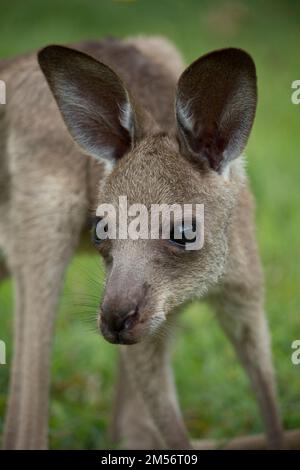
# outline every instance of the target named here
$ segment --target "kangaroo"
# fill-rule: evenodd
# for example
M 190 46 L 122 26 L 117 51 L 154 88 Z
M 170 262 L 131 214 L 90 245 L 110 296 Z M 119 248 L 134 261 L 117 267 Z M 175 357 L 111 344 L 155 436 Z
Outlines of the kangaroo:
M 255 239 L 253 218 L 254 206 L 242 157 L 254 120 L 257 98 L 256 73 L 252 58 L 243 50 L 232 48 L 218 50 L 201 57 L 185 69 L 179 51 L 165 39 L 137 37 L 122 40 L 110 38 L 97 42 L 87 42 L 71 47 L 49 46 L 36 53 L 4 62 L 0 67 L 0 74 L 7 87 L 7 105 L 0 107 L 0 148 L 1 182 L 0 205 L 0 244 L 15 285 L 15 319 L 14 352 L 3 447 L 15 449 L 42 449 L 47 447 L 48 402 L 50 377 L 49 370 L 54 319 L 65 270 L 88 224 L 91 207 L 93 218 L 92 231 L 95 247 L 104 259 L 107 275 L 104 295 L 99 308 L 99 328 L 107 341 L 120 344 L 121 362 L 113 435 L 127 448 L 151 448 L 188 449 L 192 447 L 177 401 L 170 363 L 169 333 L 181 306 L 195 298 L 206 300 L 214 306 L 218 321 L 233 345 L 249 377 L 259 405 L 270 448 L 281 448 L 282 434 L 264 305 L 263 277 Z M 201 250 L 185 251 L 188 240 L 165 239 L 151 240 L 110 239 L 100 240 L 97 236 L 97 207 L 106 202 L 117 208 L 119 198 L 126 195 L 129 203 L 155 204 L 194 203 L 204 204 L 205 218 L 204 244 Z

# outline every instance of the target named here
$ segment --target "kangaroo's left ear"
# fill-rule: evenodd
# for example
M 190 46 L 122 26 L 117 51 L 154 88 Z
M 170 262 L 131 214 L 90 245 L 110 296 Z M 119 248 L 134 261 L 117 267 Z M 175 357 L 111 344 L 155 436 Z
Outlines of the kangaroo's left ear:
M 176 98 L 176 113 L 179 138 L 182 152 L 199 162 L 207 162 L 210 167 L 218 172 L 222 172 L 228 162 L 239 156 L 242 152 L 247 142 L 252 126 L 255 114 L 257 99 L 256 72 L 253 60 L 247 53 L 239 49 L 229 48 L 210 53 L 198 59 L 185 70 L 179 79 Z

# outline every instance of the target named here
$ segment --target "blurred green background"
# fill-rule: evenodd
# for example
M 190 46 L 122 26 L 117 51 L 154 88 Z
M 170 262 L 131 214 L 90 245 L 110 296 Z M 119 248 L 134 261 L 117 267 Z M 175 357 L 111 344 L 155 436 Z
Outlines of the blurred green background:
M 266 274 L 267 296 L 266 303 L 273 340 L 273 346 L 284 424 L 287 429 L 300 428 L 300 366 L 293 365 L 290 358 L 292 340 L 300 338 L 300 246 L 299 242 L 300 222 L 299 200 L 300 164 L 300 107 L 291 103 L 291 82 L 300 78 L 300 3 L 293 1 L 256 1 L 138 0 L 134 1 L 84 0 L 28 0 L 24 1 L 0 0 L 0 57 L 5 58 L 35 49 L 50 43 L 68 43 L 85 38 L 100 38 L 105 35 L 127 36 L 140 33 L 165 35 L 175 42 L 188 63 L 202 54 L 216 48 L 235 46 L 243 48 L 252 54 L 257 65 L 259 92 L 259 102 L 256 122 L 247 148 L 248 168 L 257 203 L 257 218 L 258 236 Z M 116 347 L 105 342 L 96 332 L 93 320 L 102 279 L 97 255 L 78 254 L 70 267 L 58 317 L 54 347 L 52 374 L 50 434 L 52 448 L 103 448 L 110 445 L 106 433 L 112 407 L 117 354 Z M 180 328 L 174 340 L 174 364 L 180 400 L 186 422 L 192 437 L 227 437 L 258 432 L 262 430 L 260 418 L 246 378 L 235 357 L 231 347 L 216 324 L 212 313 L 205 305 L 193 304 L 182 313 Z M 12 293 L 10 281 L 6 281 L 0 288 L 0 339 L 7 341 L 8 366 L 0 366 L 0 433 L 2 429 L 11 357 L 12 311 Z

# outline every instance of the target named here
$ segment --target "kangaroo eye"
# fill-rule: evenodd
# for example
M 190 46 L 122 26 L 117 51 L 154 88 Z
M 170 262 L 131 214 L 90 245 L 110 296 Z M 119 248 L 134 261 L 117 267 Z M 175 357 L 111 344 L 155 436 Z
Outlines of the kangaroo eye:
M 194 243 L 196 239 L 196 224 L 193 220 L 192 224 L 187 225 L 181 224 L 179 226 L 171 227 L 170 236 L 169 242 L 179 247 L 184 248 L 190 243 Z
M 108 237 L 108 224 L 106 219 L 104 218 L 99 217 L 95 217 L 92 227 L 92 241 L 96 244 L 98 245 Z

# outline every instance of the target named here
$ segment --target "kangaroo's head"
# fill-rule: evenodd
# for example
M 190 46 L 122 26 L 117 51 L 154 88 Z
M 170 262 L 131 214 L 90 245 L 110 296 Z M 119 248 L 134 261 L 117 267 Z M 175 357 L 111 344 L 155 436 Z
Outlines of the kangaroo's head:
M 254 63 L 248 54 L 238 49 L 226 49 L 213 52 L 198 59 L 184 71 L 179 79 L 174 100 L 174 130 L 167 135 L 146 118 L 147 110 L 140 109 L 118 76 L 107 66 L 80 52 L 58 46 L 49 46 L 39 54 L 39 61 L 70 133 L 83 150 L 94 158 L 109 163 L 110 173 L 99 187 L 99 205 L 96 211 L 93 236 L 96 247 L 104 258 L 107 270 L 106 286 L 99 314 L 99 324 L 105 339 L 115 343 L 132 344 L 154 333 L 161 327 L 172 310 L 189 299 L 201 296 L 218 281 L 226 266 L 229 237 L 234 215 L 234 209 L 243 180 L 243 170 L 240 156 L 246 144 L 253 122 L 256 106 L 256 76 Z M 155 207 L 163 203 L 167 209 L 175 203 L 178 209 L 189 208 L 189 223 L 184 222 L 179 211 L 161 212 L 158 221 L 160 237 L 140 236 L 149 233 L 149 224 Z M 199 234 L 199 229 L 204 235 L 204 243 L 198 244 L 198 249 L 189 249 Z M 120 196 L 127 202 L 127 212 L 120 209 Z M 167 237 L 161 236 L 164 225 L 170 223 Z M 137 213 L 133 204 L 142 204 Z M 202 211 L 197 212 L 197 207 L 204 207 L 204 219 Z M 201 221 L 195 220 L 201 214 Z M 132 230 L 128 237 L 130 223 Z

